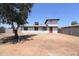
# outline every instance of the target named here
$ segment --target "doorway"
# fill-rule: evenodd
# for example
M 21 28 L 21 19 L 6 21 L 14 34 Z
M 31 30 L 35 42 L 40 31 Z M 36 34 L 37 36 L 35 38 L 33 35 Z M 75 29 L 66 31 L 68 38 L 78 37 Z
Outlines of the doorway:
M 49 27 L 49 33 L 52 33 L 53 32 L 53 28 L 51 27 Z
M 34 30 L 38 31 L 38 27 L 35 27 Z

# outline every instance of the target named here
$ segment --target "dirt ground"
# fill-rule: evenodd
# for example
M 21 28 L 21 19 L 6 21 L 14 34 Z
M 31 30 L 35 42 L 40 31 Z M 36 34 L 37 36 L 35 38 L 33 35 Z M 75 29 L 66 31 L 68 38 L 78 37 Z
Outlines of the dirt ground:
M 0 55 L 15 56 L 79 56 L 79 37 L 69 35 L 61 34 L 53 34 L 49 33 L 35 34 L 37 35 L 29 34 L 30 33 L 23 34 L 22 32 L 22 35 L 27 35 L 27 34 L 30 36 L 27 38 L 25 38 L 26 40 L 18 42 L 19 43 L 14 44 L 8 43 L 4 44 L 0 44 Z M 6 34 L 0 34 L 0 39 L 4 37 L 10 36 L 14 34 L 8 33 L 4 33 Z M 20 34 L 21 36 L 21 33 Z

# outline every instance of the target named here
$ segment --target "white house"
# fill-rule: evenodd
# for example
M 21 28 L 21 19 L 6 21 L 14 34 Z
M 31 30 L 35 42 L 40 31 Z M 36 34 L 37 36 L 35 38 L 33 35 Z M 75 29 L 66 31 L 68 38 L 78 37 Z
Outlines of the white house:
M 34 32 L 38 32 L 45 33 L 43 32 L 50 33 L 57 33 L 58 31 L 58 23 L 59 19 L 47 19 L 43 25 L 38 24 L 36 25 L 27 25 L 29 24 L 21 26 L 23 31 L 29 32 L 27 31 Z

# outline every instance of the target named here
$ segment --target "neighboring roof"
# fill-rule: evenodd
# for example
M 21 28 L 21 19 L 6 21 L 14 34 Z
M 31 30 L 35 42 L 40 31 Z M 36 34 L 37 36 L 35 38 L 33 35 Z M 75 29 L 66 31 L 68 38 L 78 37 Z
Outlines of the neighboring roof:
M 59 21 L 59 19 L 47 19 L 45 22 L 46 25 L 47 21 L 51 20 L 55 20 Z
M 75 27 L 79 27 L 79 24 L 75 25 L 74 25 L 62 27 L 63 28 L 68 28 Z

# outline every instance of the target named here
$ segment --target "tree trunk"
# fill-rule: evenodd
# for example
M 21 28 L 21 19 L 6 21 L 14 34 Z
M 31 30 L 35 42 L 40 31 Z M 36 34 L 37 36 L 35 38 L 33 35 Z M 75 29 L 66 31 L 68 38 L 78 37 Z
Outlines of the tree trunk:
M 14 30 L 15 38 L 18 39 L 18 34 L 17 30 Z
M 13 41 L 14 43 L 18 42 L 19 36 L 18 35 L 18 31 L 19 25 L 15 28 L 14 24 L 13 23 L 12 21 L 12 25 L 14 36 L 14 40 Z
M 18 42 L 18 38 L 19 38 L 18 34 L 18 30 L 13 30 L 14 35 L 14 39 L 16 40 L 13 41 Z

